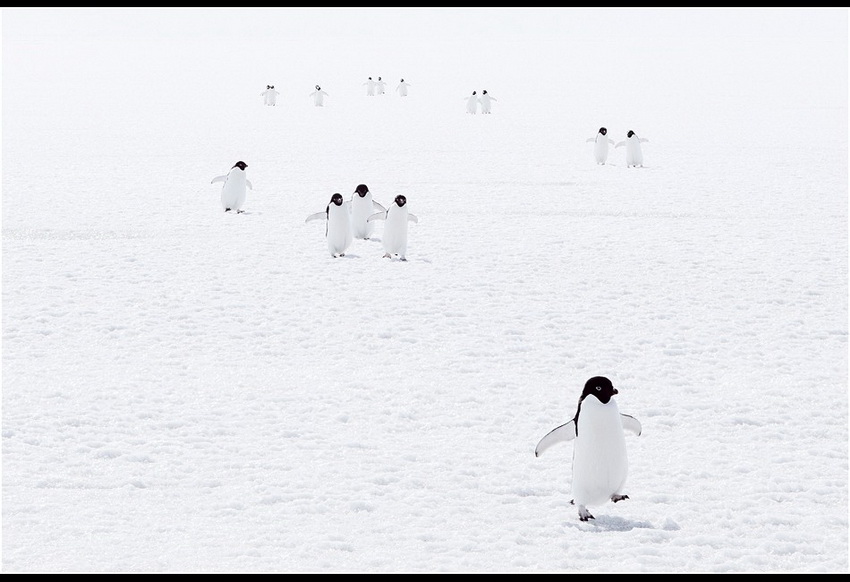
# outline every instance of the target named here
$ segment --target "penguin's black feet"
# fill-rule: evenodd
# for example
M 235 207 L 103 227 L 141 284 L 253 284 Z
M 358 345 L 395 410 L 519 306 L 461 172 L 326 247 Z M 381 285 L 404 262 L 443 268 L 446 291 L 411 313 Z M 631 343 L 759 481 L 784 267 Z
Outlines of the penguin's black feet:
M 400 257 L 400 259 L 398 260 L 402 261 L 407 262 L 407 259 L 404 257 Z
M 623 500 L 629 499 L 629 495 L 624 495 L 616 494 L 611 496 L 611 501 L 615 503 L 616 503 Z
M 246 211 L 242 210 L 237 210 L 237 214 L 239 213 L 243 213 Z
M 226 209 L 223 211 L 228 212 L 232 209 L 228 208 L 224 208 Z
M 389 253 L 385 253 L 382 258 L 391 258 L 391 255 Z
M 580 505 L 578 510 L 580 521 L 587 521 L 590 519 L 595 519 L 595 517 L 588 511 L 586 507 Z

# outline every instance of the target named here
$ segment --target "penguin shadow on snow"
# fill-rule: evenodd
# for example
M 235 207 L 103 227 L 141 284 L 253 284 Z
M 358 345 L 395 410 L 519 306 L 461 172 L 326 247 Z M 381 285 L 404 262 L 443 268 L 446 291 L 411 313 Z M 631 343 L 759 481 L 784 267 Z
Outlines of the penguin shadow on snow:
M 586 532 L 601 531 L 614 531 L 627 532 L 636 529 L 658 529 L 649 522 L 643 521 L 631 520 L 616 516 L 604 515 L 599 515 L 593 520 L 582 522 L 568 521 L 563 523 L 564 528 L 568 527 L 577 530 Z

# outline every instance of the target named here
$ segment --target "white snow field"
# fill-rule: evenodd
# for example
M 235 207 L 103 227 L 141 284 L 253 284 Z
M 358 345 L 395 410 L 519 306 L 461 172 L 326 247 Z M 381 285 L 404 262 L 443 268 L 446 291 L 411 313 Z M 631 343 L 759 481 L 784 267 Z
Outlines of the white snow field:
M 187 10 L 3 9 L 2 14 L 2 566 L 3 572 L 838 573 L 848 571 L 848 15 L 846 9 L 706 10 L 439 9 Z M 558 444 L 536 459 L 533 447 L 548 431 L 572 418 L 585 380 L 600 374 L 613 380 L 619 409 L 642 422 L 642 435 L 627 434 L 629 500 L 589 508 L 597 519 L 582 523 L 570 499 L 572 442 Z M 409 224 L 407 262 L 382 258 L 381 221 L 372 240 L 355 240 L 343 258 L 329 256 L 323 222 L 304 223 L 338 191 L 348 200 L 361 182 L 385 208 L 401 193 L 420 222 Z M 607 165 L 597 165 L 589 142 L 602 125 L 620 142 L 631 129 L 643 138 L 644 168 L 625 168 L 625 148 L 611 149 Z M 251 183 L 242 215 L 223 212 L 219 184 L 209 183 L 242 159 Z M 485 89 L 497 97 L 490 115 L 466 114 L 465 96 Z M 367 98 L 361 83 L 370 75 L 388 81 L 386 94 Z M 259 95 L 268 84 L 281 93 L 272 108 Z M 309 97 L 317 84 L 328 94 L 320 108 Z M 407 98 L 395 91 L 401 77 L 411 85 Z

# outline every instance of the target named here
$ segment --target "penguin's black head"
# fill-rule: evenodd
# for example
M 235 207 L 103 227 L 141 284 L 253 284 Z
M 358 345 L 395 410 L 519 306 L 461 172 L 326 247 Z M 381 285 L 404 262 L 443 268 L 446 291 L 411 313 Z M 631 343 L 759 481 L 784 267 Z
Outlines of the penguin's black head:
M 607 134 L 607 130 L 605 127 L 601 127 L 599 130 L 599 132 L 601 135 L 605 135 Z
M 365 196 L 369 191 L 367 186 L 364 184 L 360 184 L 355 188 L 355 193 L 358 194 L 361 198 Z
M 368 77 L 368 80 L 372 80 L 372 77 Z
M 473 91 L 472 95 L 476 95 L 477 93 L 477 91 Z
M 336 193 L 332 195 L 331 199 L 331 203 L 332 203 L 337 206 L 341 206 L 343 203 L 343 198 L 341 194 L 337 193 Z
M 274 85 L 271 85 L 270 88 L 273 89 L 274 89 Z
M 244 171 L 247 166 L 243 161 L 239 161 L 232 167 L 235 168 L 239 167 L 238 168 Z
M 394 200 L 398 207 L 402 207 L 405 206 L 406 202 L 406 197 L 402 195 L 397 195 Z
M 404 82 L 404 81 L 403 77 L 400 81 L 400 82 Z
M 482 94 L 487 94 L 487 90 L 483 90 Z
M 272 87 L 269 85 L 267 85 L 267 89 L 270 89 Z
M 382 79 L 382 77 L 379 76 L 378 79 L 380 82 Z
M 315 86 L 316 90 L 320 90 L 320 86 L 318 85 Z
M 607 404 L 614 395 L 618 394 L 618 391 L 607 377 L 597 376 L 588 380 L 585 385 L 581 398 L 582 400 L 590 396 L 594 396 L 603 404 Z
M 630 129 L 627 135 L 628 138 L 632 137 L 634 134 L 635 136 L 635 132 L 631 130 Z

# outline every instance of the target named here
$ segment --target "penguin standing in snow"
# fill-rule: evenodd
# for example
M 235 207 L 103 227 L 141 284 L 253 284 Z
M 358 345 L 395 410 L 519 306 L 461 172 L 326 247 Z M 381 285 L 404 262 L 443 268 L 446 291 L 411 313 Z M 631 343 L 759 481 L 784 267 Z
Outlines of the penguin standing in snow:
M 467 113 L 472 114 L 476 114 L 477 112 L 479 100 L 477 96 L 477 91 L 473 91 L 471 96 L 466 98 L 467 102 Z
M 491 114 L 491 101 L 495 101 L 497 100 L 488 94 L 487 90 L 483 90 L 482 95 L 480 99 L 481 109 L 482 114 Z
M 264 97 L 264 104 L 268 106 L 276 106 L 276 98 L 279 93 L 272 84 L 267 86 L 266 90 L 260 95 Z
M 386 212 L 387 209 L 373 199 L 372 195 L 368 188 L 365 184 L 359 184 L 352 195 L 351 202 L 351 215 L 353 234 L 354 238 L 368 240 L 371 236 L 374 229 L 374 222 L 369 222 L 368 218 L 376 212 Z
M 411 86 L 409 83 L 405 82 L 402 77 L 399 84 L 396 89 L 401 97 L 406 97 L 408 94 L 408 87 Z
M 595 138 L 588 138 L 585 142 L 595 142 L 594 151 L 594 156 L 597 164 L 602 165 L 606 163 L 609 150 L 609 144 L 614 146 L 615 142 L 607 136 L 607 130 L 605 127 L 601 127 L 598 132 Z
M 323 106 L 323 98 L 329 95 L 324 91 L 323 91 L 319 85 L 315 85 L 315 91 L 310 94 L 314 101 L 314 105 L 318 107 Z
M 341 194 L 335 193 L 324 211 L 313 214 L 307 217 L 306 222 L 317 220 L 326 220 L 326 237 L 329 251 L 332 257 L 342 257 L 353 241 L 351 221 L 350 203 L 345 203 Z
M 238 161 L 231 169 L 227 175 L 218 176 L 212 179 L 211 183 L 224 182 L 221 193 L 221 202 L 225 212 L 234 211 L 239 214 L 245 211 L 241 209 L 245 202 L 247 194 L 246 188 L 253 189 L 251 182 L 247 180 L 245 170 L 248 166 L 242 161 Z
M 399 195 L 394 198 L 394 203 L 386 211 L 373 214 L 368 218 L 369 223 L 376 220 L 386 220 L 382 240 L 385 253 L 382 258 L 391 258 L 397 255 L 401 261 L 407 261 L 406 256 L 408 233 L 408 221 L 418 223 L 418 217 L 408 212 L 406 196 Z
M 376 82 L 371 78 L 373 77 L 368 77 L 367 81 L 362 84 L 366 86 L 366 96 L 374 96 L 375 92 Z
M 613 397 L 618 391 L 607 377 L 597 376 L 586 381 L 575 415 L 572 420 L 553 429 L 540 440 L 535 449 L 536 457 L 557 442 L 575 440 L 573 455 L 572 493 L 574 497 L 571 503 L 577 505 L 580 521 L 594 519 L 586 507 L 600 505 L 610 500 L 615 503 L 629 498 L 622 491 L 626 481 L 628 466 L 624 430 L 628 430 L 637 435 L 641 435 L 641 423 L 632 416 L 621 414 Z
M 386 83 L 381 80 L 383 79 L 379 76 L 377 81 L 376 82 L 376 92 L 378 95 L 382 95 L 386 93 L 385 92 Z
M 627 167 L 643 167 L 643 156 L 641 143 L 647 143 L 649 140 L 645 138 L 639 138 L 634 131 L 630 130 L 627 135 L 627 139 L 616 144 L 614 148 L 618 148 L 624 145 L 626 146 L 626 163 Z

